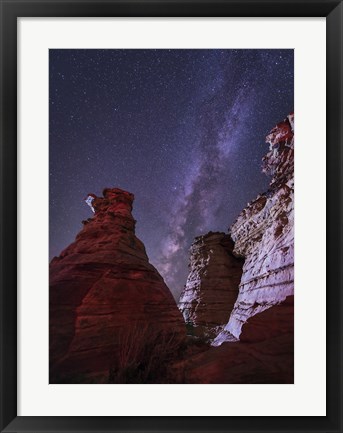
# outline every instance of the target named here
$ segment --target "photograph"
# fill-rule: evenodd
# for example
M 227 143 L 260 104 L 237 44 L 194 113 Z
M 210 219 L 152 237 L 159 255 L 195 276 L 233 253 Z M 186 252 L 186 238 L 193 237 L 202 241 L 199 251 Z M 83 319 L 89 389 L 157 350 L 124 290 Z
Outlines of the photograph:
M 294 384 L 294 49 L 49 49 L 49 384 Z
M 73 433 L 81 432 L 194 433 L 269 433 L 343 433 L 342 416 L 342 257 L 342 136 L 343 0 L 276 1 L 224 0 L 204 1 L 40 0 L 0 0 L 1 185 L 0 312 L 0 432 Z

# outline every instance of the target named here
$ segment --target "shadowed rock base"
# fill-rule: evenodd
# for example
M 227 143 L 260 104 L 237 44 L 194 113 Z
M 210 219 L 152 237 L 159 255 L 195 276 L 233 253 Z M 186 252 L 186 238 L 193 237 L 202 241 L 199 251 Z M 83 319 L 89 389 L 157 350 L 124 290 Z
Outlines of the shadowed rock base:
M 240 384 L 289 384 L 294 383 L 294 328 L 293 324 L 294 310 L 293 296 L 289 296 L 282 304 L 274 306 L 267 310 L 250 318 L 242 328 L 241 341 L 231 343 L 227 342 L 218 347 L 215 347 L 189 358 L 174 365 L 175 371 L 179 376 L 177 381 L 187 383 L 198 383 L 219 384 L 223 383 Z

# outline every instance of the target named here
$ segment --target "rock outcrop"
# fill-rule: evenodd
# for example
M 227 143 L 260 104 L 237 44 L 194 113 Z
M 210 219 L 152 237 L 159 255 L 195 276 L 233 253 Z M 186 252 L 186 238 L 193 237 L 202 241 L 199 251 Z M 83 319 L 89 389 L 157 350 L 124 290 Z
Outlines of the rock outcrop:
M 140 330 L 150 327 L 154 329 L 154 335 L 160 335 L 164 338 L 183 339 L 185 335 L 185 328 L 183 320 L 172 295 L 157 271 L 149 262 L 143 243 L 135 235 L 135 222 L 131 213 L 134 196 L 125 191 L 115 188 L 103 190 L 103 198 L 90 194 L 86 200 L 94 212 L 94 216 L 83 222 L 84 226 L 74 242 L 50 262 L 50 383 L 63 383 L 88 382 L 103 383 L 109 381 L 109 372 L 116 359 L 123 330 L 133 330 L 132 338 L 140 338 L 143 334 Z
M 213 345 L 219 345 L 226 341 L 232 341 L 232 338 L 240 338 L 242 327 L 251 317 L 283 301 L 294 293 L 294 115 L 292 114 L 274 128 L 266 138 L 266 142 L 269 143 L 269 151 L 263 160 L 263 171 L 272 177 L 269 189 L 266 193 L 259 196 L 245 208 L 231 228 L 230 233 L 235 244 L 233 254 L 244 258 L 243 275 L 240 283 L 238 297 L 227 324 L 224 329 L 214 340 Z M 293 317 L 290 313 L 288 320 L 293 322 Z
M 219 384 L 227 383 L 234 384 L 281 384 L 294 383 L 294 331 L 293 327 L 294 301 L 293 296 L 289 296 L 281 303 L 251 317 L 243 324 L 239 342 L 225 342 L 218 347 L 212 347 L 208 350 L 203 351 L 175 364 L 174 369 L 179 382 L 186 383 L 196 383 Z
M 242 271 L 243 260 L 235 257 L 232 252 L 234 246 L 230 236 L 224 233 L 216 232 L 210 232 L 207 234 L 196 238 L 190 249 L 190 261 L 189 265 L 190 271 L 186 284 L 181 294 L 179 302 L 179 308 L 183 315 L 186 323 L 193 327 L 192 332 L 199 336 L 205 336 L 210 338 L 218 334 L 219 328 L 226 324 L 238 295 L 238 288 L 241 277 Z

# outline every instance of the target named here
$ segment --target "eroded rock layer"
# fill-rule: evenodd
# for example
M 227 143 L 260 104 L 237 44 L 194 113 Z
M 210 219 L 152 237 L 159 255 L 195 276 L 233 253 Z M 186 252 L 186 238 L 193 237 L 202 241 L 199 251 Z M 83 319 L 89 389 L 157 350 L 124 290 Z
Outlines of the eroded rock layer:
M 175 374 L 178 374 L 178 381 L 185 383 L 199 383 L 218 384 L 222 383 L 241 384 L 279 384 L 294 383 L 294 324 L 292 318 L 294 314 L 294 296 L 289 296 L 281 303 L 251 317 L 243 324 L 239 342 L 225 342 L 218 347 L 213 347 L 208 350 L 194 355 L 185 360 L 179 362 L 174 365 Z
M 207 234 L 196 238 L 190 250 L 190 261 L 189 265 L 190 271 L 186 284 L 181 294 L 179 302 L 179 307 L 187 323 L 195 327 L 199 327 L 200 335 L 203 334 L 210 336 L 221 326 L 227 323 L 232 309 L 237 298 L 239 282 L 241 277 L 243 260 L 233 256 L 233 243 L 230 236 L 224 233 L 216 232 L 210 232 Z
M 155 332 L 182 339 L 185 334 L 184 322 L 171 293 L 155 268 L 150 264 L 143 244 L 135 235 L 135 222 L 131 213 L 134 195 L 114 187 L 114 189 L 104 189 L 103 198 L 90 194 L 87 201 L 94 213 L 94 217 L 83 222 L 84 226 L 74 242 L 50 263 L 50 383 L 97 382 L 108 382 L 109 371 L 117 356 L 116 350 L 123 331 L 128 329 L 139 330 L 151 325 Z M 135 330 L 138 339 L 141 333 Z
M 214 341 L 213 345 L 219 345 L 226 341 L 232 341 L 232 336 L 239 338 L 241 333 L 242 325 L 251 317 L 283 301 L 294 292 L 294 117 L 292 113 L 274 128 L 266 138 L 266 142 L 269 143 L 269 151 L 263 160 L 263 171 L 272 176 L 269 191 L 259 196 L 245 208 L 231 228 L 231 236 L 235 243 L 234 254 L 244 258 L 243 275 L 240 283 L 238 297 L 226 326 Z

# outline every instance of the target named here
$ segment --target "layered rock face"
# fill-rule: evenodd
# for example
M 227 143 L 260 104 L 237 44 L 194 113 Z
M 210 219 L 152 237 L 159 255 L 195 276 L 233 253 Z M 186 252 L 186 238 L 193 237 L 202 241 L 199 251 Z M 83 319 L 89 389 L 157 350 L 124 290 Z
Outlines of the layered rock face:
M 135 236 L 135 222 L 131 213 L 134 196 L 125 191 L 115 188 L 103 190 L 103 198 L 90 194 L 87 201 L 94 212 L 94 217 L 83 222 L 84 226 L 74 242 L 50 263 L 50 383 L 94 382 L 99 383 L 107 382 L 110 368 L 116 360 L 117 350 L 123 330 L 134 329 L 138 338 L 141 333 L 136 331 L 151 326 L 155 333 L 159 332 L 167 338 L 172 337 L 182 340 L 185 335 L 184 322 L 171 293 L 155 268 L 149 263 L 143 243 Z
M 231 312 L 238 295 L 238 288 L 241 277 L 243 261 L 233 255 L 233 243 L 230 236 L 224 233 L 216 232 L 210 232 L 207 234 L 196 238 L 190 250 L 190 261 L 189 265 L 190 271 L 186 284 L 181 294 L 179 302 L 179 308 L 183 315 L 186 323 L 198 328 L 198 335 L 204 334 L 210 337 L 215 333 L 218 333 L 218 327 L 222 326 L 227 323 Z
M 273 175 L 269 190 L 264 194 L 259 196 L 245 208 L 231 228 L 231 236 L 235 243 L 233 254 L 245 258 L 238 297 L 228 322 L 224 329 L 214 340 L 213 345 L 219 345 L 226 341 L 232 341 L 232 337 L 240 338 L 242 326 L 249 318 L 283 301 L 294 293 L 294 115 L 292 114 L 274 128 L 266 138 L 266 142 L 269 143 L 269 151 L 263 160 L 263 170 L 266 174 Z M 292 322 L 294 316 L 290 315 L 288 320 Z

